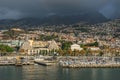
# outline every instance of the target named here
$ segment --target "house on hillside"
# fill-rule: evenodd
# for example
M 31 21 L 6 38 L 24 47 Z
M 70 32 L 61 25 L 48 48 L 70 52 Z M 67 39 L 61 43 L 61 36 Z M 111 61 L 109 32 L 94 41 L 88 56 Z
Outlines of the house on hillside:
M 83 48 L 79 47 L 81 46 L 77 44 L 73 44 L 72 46 L 71 44 L 71 49 L 72 51 L 77 50 L 81 51 Z

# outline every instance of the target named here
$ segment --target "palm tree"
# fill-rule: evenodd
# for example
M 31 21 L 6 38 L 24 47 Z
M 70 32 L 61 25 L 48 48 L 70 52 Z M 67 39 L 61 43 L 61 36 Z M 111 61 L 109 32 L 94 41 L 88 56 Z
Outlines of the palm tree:
M 67 49 L 69 50 L 67 51 L 69 55 L 72 55 L 72 50 L 71 49 Z
M 41 55 L 41 49 L 39 52 L 39 55 Z
M 101 51 L 99 52 L 99 56 L 103 56 L 104 53 Z
M 81 56 L 85 55 L 86 51 L 84 49 L 80 51 L 80 55 L 83 55 Z
M 76 50 L 75 56 L 78 56 L 79 54 L 79 50 Z
M 59 49 L 58 52 L 61 57 L 64 53 L 62 49 Z

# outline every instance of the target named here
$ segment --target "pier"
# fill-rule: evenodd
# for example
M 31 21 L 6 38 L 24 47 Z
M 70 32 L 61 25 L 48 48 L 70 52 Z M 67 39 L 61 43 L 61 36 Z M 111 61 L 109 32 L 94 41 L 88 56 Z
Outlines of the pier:
M 40 65 L 47 66 L 51 66 L 55 64 L 55 62 L 51 61 L 36 61 L 34 62 Z
M 52 58 L 54 57 L 48 56 L 45 57 L 41 56 L 43 57 L 38 57 L 34 59 L 34 62 L 37 64 L 45 66 L 51 66 L 56 64 L 56 61 Z

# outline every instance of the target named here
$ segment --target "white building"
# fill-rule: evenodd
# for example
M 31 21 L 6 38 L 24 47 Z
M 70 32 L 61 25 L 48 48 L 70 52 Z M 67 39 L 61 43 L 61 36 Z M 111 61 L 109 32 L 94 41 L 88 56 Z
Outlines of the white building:
M 98 47 L 89 47 L 87 48 L 93 51 L 96 51 L 101 49 Z
M 79 47 L 81 46 L 77 44 L 73 44 L 72 46 L 71 44 L 71 49 L 72 51 L 76 50 L 80 50 L 79 51 L 83 49 L 84 48 Z

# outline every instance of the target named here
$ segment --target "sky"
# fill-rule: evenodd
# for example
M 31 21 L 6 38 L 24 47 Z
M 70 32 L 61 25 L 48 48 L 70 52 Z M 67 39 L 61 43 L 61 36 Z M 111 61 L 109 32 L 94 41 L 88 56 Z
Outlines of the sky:
M 120 0 L 0 0 L 0 19 L 18 19 L 28 17 L 41 17 L 53 15 L 60 15 L 77 14 L 84 14 L 85 11 L 92 11 L 96 10 L 103 14 L 105 17 L 110 18 L 120 18 L 120 8 L 119 10 L 120 4 Z

